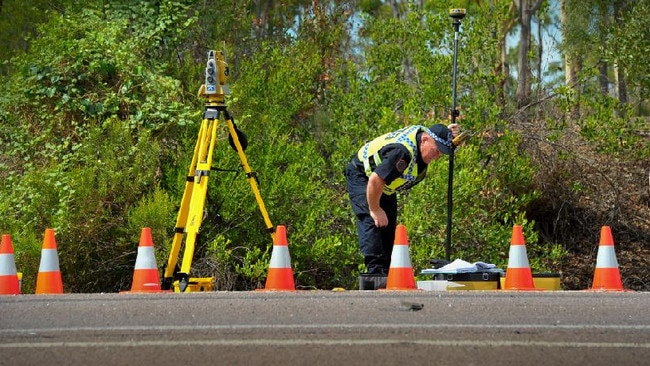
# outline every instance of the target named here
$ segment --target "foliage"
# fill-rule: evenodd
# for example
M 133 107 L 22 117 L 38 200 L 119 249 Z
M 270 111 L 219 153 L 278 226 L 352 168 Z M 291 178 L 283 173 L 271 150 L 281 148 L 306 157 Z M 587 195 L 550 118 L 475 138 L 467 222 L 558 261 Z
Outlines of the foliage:
M 19 53 L 28 49 L 30 45 L 29 40 L 37 34 L 37 27 L 47 20 L 50 15 L 63 8 L 70 1 L 62 0 L 34 0 L 29 2 L 25 2 L 20 0 L 3 0 L 0 4 L 0 42 L 3 46 L 0 50 L 0 75 L 6 75 L 10 67 L 10 62 L 11 58 Z
M 607 55 L 613 59 L 619 66 L 626 69 L 628 77 L 628 83 L 640 92 L 639 99 L 647 101 L 650 97 L 649 93 L 650 87 L 650 65 L 645 62 L 635 62 L 637 60 L 650 52 L 650 46 L 647 41 L 650 36 L 650 31 L 644 19 L 644 13 L 650 3 L 646 0 L 642 1 L 637 1 L 630 5 L 631 8 L 625 18 L 625 22 L 620 26 L 615 28 L 612 37 L 609 38 L 608 50 Z
M 178 81 L 161 75 L 165 63 L 143 63 L 149 44 L 150 32 L 141 39 L 130 33 L 126 20 L 107 21 L 101 11 L 86 9 L 77 13 L 62 15 L 54 14 L 39 32 L 40 36 L 31 43 L 31 51 L 13 61 L 14 72 L 7 80 L 0 117 L 4 128 L 1 136 L 3 149 L 0 174 L 6 183 L 2 188 L 3 204 L 13 215 L 5 215 L 2 230 L 21 234 L 16 240 L 18 248 L 35 248 L 45 227 L 55 227 L 58 236 L 62 270 L 69 291 L 113 291 L 127 286 L 139 230 L 128 226 L 126 219 L 131 208 L 145 195 L 157 186 L 163 158 L 161 142 L 173 145 L 167 134 L 178 126 L 190 123 L 196 113 L 178 98 Z M 164 218 L 170 213 L 157 211 Z M 33 263 L 32 259 L 25 257 L 25 263 Z
M 69 292 L 120 291 L 129 287 L 141 227 L 151 227 L 159 266 L 165 265 L 201 117 L 202 100 L 195 95 L 204 78 L 205 50 L 224 49 L 230 69 L 228 107 L 238 127 L 246 133 L 249 143 L 245 154 L 254 176 L 245 176 L 239 156 L 229 147 L 225 120 L 219 125 L 204 219 L 194 255 L 192 276 L 215 276 L 219 290 L 247 290 L 263 287 L 273 246 L 249 180 L 254 178 L 273 226 L 285 225 L 298 288 L 354 288 L 362 263 L 342 172 L 350 157 L 367 140 L 405 125 L 446 123 L 451 104 L 453 30 L 448 17 L 448 2 L 400 3 L 397 17 L 386 2 L 307 1 L 272 2 L 204 1 L 141 1 L 136 8 L 128 1 L 65 3 L 60 11 L 51 11 L 29 41 L 29 48 L 14 47 L 12 62 L 4 64 L 0 102 L 0 193 L 1 231 L 12 233 L 19 269 L 24 272 L 28 291 L 35 278 L 43 229 L 55 227 L 65 288 Z M 524 128 L 512 122 L 519 111 L 500 98 L 504 76 L 494 68 L 500 61 L 498 32 L 507 18 L 507 1 L 490 8 L 479 5 L 463 22 L 458 55 L 458 103 L 462 112 L 461 126 L 472 135 L 455 155 L 453 196 L 448 198 L 449 160 L 441 159 L 430 166 L 427 180 L 400 197 L 400 222 L 406 224 L 415 272 L 427 267 L 429 259 L 445 256 L 447 204 L 453 202 L 451 257 L 506 265 L 512 225 L 523 224 L 532 269 L 538 271 L 557 270 L 567 254 L 564 244 L 541 236 L 530 209 L 549 193 L 534 178 L 543 167 L 528 154 Z M 559 87 L 541 115 L 553 143 L 565 130 L 574 128 L 600 152 L 621 158 L 648 159 L 643 119 L 630 117 L 640 108 L 619 105 L 614 99 L 600 96 L 594 74 L 584 74 L 581 95 Z M 631 35 L 613 32 L 628 56 L 644 50 Z M 643 75 L 643 66 L 622 55 L 620 60 L 634 75 Z M 562 113 L 579 103 L 585 117 L 575 122 Z M 641 17 L 629 25 L 641 33 Z M 635 86 L 642 91 L 645 80 L 640 76 Z

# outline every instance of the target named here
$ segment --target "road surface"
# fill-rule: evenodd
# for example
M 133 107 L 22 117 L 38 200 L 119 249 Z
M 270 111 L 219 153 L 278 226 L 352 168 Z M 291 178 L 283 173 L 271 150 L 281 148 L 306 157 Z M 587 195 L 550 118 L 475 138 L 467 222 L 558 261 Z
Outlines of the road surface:
M 0 365 L 374 365 L 627 365 L 650 365 L 650 292 L 499 291 L 376 291 L 216 292 L 173 294 L 80 294 L 0 296 Z

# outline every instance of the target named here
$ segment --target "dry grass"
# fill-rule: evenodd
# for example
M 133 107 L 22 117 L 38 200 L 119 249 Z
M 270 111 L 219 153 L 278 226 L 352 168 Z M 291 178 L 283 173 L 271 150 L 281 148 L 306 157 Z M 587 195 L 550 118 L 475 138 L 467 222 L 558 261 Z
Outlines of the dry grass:
M 529 218 L 535 220 L 541 240 L 562 244 L 569 253 L 558 270 L 562 275 L 562 287 L 567 290 L 581 290 L 591 287 L 595 266 L 601 226 L 611 226 L 616 254 L 623 283 L 625 288 L 640 291 L 650 291 L 650 163 L 648 159 L 635 161 L 596 152 L 592 145 L 583 140 L 576 130 L 567 129 L 559 139 L 551 141 L 543 123 L 518 126 L 524 137 L 522 146 L 540 168 L 534 182 L 543 195 L 527 209 Z M 650 145 L 650 136 L 642 142 Z

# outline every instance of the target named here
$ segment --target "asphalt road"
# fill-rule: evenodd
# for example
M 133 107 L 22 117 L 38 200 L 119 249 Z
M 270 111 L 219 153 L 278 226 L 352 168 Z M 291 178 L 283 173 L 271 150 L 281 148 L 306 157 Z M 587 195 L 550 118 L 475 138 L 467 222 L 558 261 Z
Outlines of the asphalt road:
M 609 293 L 556 291 L 520 292 L 500 291 L 372 291 L 222 292 L 171 294 L 80 294 L 0 296 L 0 365 L 353 365 L 613 365 L 650 365 L 650 293 L 628 292 Z

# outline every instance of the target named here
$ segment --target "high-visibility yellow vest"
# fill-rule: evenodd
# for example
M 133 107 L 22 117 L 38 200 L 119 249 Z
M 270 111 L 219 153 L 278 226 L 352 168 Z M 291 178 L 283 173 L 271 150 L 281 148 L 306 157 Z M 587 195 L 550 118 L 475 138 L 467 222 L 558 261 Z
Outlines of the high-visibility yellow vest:
M 358 151 L 357 156 L 359 160 L 363 163 L 366 174 L 369 177 L 376 167 L 381 164 L 381 157 L 379 154 L 380 149 L 389 144 L 398 143 L 404 145 L 411 155 L 411 160 L 400 176 L 389 184 L 385 185 L 383 190 L 384 194 L 392 195 L 398 191 L 402 191 L 411 187 L 426 177 L 426 169 L 422 172 L 418 174 L 417 161 L 417 155 L 418 153 L 416 137 L 419 131 L 424 131 L 426 127 L 418 125 L 410 126 L 382 135 L 367 143 Z

